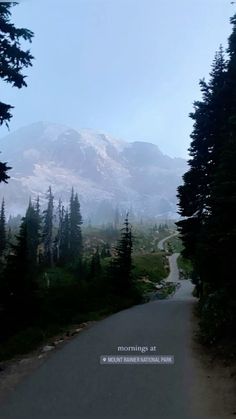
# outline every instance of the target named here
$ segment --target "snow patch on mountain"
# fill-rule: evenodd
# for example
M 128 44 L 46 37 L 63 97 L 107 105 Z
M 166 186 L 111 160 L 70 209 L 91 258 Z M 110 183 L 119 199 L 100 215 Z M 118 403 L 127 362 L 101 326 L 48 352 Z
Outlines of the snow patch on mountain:
M 43 198 L 50 184 L 57 199 L 60 195 L 64 201 L 68 201 L 72 186 L 79 194 L 83 211 L 89 216 L 104 207 L 115 208 L 117 205 L 125 210 L 132 206 L 134 212 L 139 216 L 155 217 L 162 213 L 171 214 L 176 214 L 176 188 L 181 182 L 181 177 L 186 169 L 186 161 L 179 158 L 173 159 L 163 154 L 156 145 L 138 141 L 131 143 L 116 139 L 109 135 L 88 130 L 77 131 L 66 126 L 44 122 L 37 122 L 10 134 L 1 140 L 2 158 L 12 166 L 11 177 L 8 185 L 0 185 L 0 197 L 5 196 L 7 205 L 25 210 L 30 194 L 34 199 L 38 195 Z

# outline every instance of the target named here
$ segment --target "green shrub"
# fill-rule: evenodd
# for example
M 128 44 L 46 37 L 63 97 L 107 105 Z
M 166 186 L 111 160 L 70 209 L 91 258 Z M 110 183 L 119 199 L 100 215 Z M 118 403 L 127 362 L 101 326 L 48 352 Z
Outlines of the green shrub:
M 149 253 L 151 254 L 138 255 L 134 256 L 133 261 L 134 268 L 133 273 L 136 279 L 143 277 L 148 277 L 149 280 L 158 283 L 163 279 L 168 276 L 168 272 L 166 268 L 165 269 L 166 261 L 165 256 L 160 253 Z
M 191 278 L 193 272 L 193 268 L 192 264 L 190 260 L 185 258 L 181 255 L 180 254 L 177 260 L 178 267 L 180 272 L 180 276 L 185 279 L 187 279 Z
M 199 304 L 200 322 L 200 336 L 203 343 L 209 344 L 213 344 L 218 341 L 222 338 L 227 336 L 232 336 L 232 333 L 235 333 L 234 328 L 235 323 L 236 319 L 236 302 L 232 300 L 229 295 L 225 290 L 221 290 L 210 294 L 202 299 Z

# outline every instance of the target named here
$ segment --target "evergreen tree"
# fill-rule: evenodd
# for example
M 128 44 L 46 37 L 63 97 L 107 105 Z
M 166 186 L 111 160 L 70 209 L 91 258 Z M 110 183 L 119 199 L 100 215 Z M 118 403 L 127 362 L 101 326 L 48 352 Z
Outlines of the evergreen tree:
M 11 8 L 18 3 L 13 2 L 1 2 L 0 5 L 0 78 L 7 83 L 9 83 L 14 87 L 20 88 L 27 86 L 24 75 L 22 74 L 22 70 L 32 65 L 33 58 L 29 50 L 24 51 L 21 47 L 21 40 L 31 42 L 34 33 L 29 30 L 24 28 L 17 28 L 10 22 L 11 14 Z M 12 117 L 11 111 L 14 106 L 1 102 L 0 103 L 0 126 L 4 123 L 8 126 L 9 121 Z M 0 162 L 0 182 L 7 182 L 8 177 L 7 172 L 10 168 L 6 165 L 8 164 Z
M 31 294 L 36 287 L 36 277 L 38 261 L 37 254 L 38 256 L 39 237 L 40 225 L 37 211 L 30 201 L 25 217 L 22 220 L 18 236 L 16 238 L 16 244 L 11 245 L 11 250 L 7 258 L 7 264 L 5 276 L 7 282 L 7 286 L 9 290 L 9 294 L 17 297 L 22 297 Z
M 6 249 L 7 243 L 6 233 L 6 229 L 5 210 L 5 203 L 3 198 L 1 206 L 0 219 L 0 260 L 2 256 L 3 256 Z
M 105 243 L 102 247 L 101 254 L 101 258 L 103 259 L 109 257 L 111 257 L 111 254 L 110 247 L 109 243 Z
M 235 256 L 234 251 L 236 236 L 236 224 L 235 220 L 236 204 L 236 168 L 235 164 L 236 158 L 236 59 L 236 15 L 230 20 L 233 26 L 233 30 L 229 39 L 227 73 L 225 91 L 225 95 L 227 95 L 227 103 L 226 110 L 222 124 L 224 128 L 224 135 L 220 151 L 220 157 L 217 163 L 212 183 L 211 204 L 211 216 L 207 226 L 206 233 L 208 238 L 207 245 L 210 251 L 211 261 L 208 271 L 208 276 L 211 283 L 217 288 L 222 287 L 227 288 L 232 296 L 236 299 L 236 278 Z
M 194 129 L 191 135 L 192 140 L 190 148 L 190 153 L 191 159 L 189 163 L 190 168 L 183 178 L 184 184 L 178 188 L 178 192 L 180 213 L 184 219 L 177 223 L 185 246 L 185 255 L 194 260 L 197 250 L 197 244 L 202 233 L 202 226 L 204 226 L 211 212 L 210 200 L 215 168 L 218 163 L 224 135 L 224 121 L 226 117 L 227 101 L 227 95 L 225 90 L 226 82 L 226 65 L 223 54 L 222 47 L 216 55 L 208 84 L 204 80 L 200 81 L 200 85 L 203 97 L 202 101 L 195 102 L 194 107 L 194 112 L 189 115 L 194 121 Z
M 37 196 L 35 207 L 35 210 L 37 215 L 40 221 L 40 203 L 39 196 Z
M 7 241 L 6 239 L 7 243 L 7 252 L 10 248 L 12 243 L 13 237 L 12 231 L 11 227 L 8 227 L 7 232 Z
M 78 198 L 78 193 L 74 194 L 74 190 L 72 188 L 72 191 L 70 201 L 70 212 L 69 216 L 70 226 L 70 241 L 69 245 L 70 249 L 70 255 L 71 261 L 75 261 L 77 259 L 82 257 L 82 235 L 81 231 L 82 219 L 80 211 L 80 204 Z
M 28 267 L 32 272 L 38 263 L 38 251 L 40 240 L 40 220 L 38 210 L 38 208 L 33 206 L 32 202 L 30 201 L 25 217 L 24 221 L 26 226 L 27 242 L 27 247 Z
M 20 225 L 21 225 L 22 218 L 23 217 L 18 214 L 19 215 L 15 216 L 10 215 L 8 222 L 8 227 L 11 228 L 12 232 L 13 233 L 14 233 L 18 230 L 19 230 Z
M 185 254 L 191 258 L 194 264 L 195 272 L 195 277 L 203 283 L 203 292 L 201 292 L 202 306 L 202 327 L 211 340 L 225 334 L 231 334 L 235 328 L 236 280 L 235 252 L 236 228 L 235 216 L 236 208 L 236 168 L 235 163 L 236 155 L 236 20 L 236 14 L 231 20 L 233 31 L 229 39 L 228 55 L 229 59 L 225 62 L 221 48 L 215 59 L 209 83 L 201 82 L 203 93 L 203 100 L 195 105 L 195 112 L 192 116 L 195 121 L 190 152 L 192 158 L 189 163 L 190 169 L 184 176 L 184 183 L 179 189 L 180 214 L 185 218 L 178 223 L 178 227 L 182 235 L 185 247 Z
M 110 272 L 114 286 L 116 292 L 121 295 L 126 295 L 131 293 L 133 283 L 132 278 L 132 271 L 133 267 L 132 262 L 133 238 L 132 229 L 129 222 L 128 213 L 124 222 L 124 226 L 121 230 L 121 237 L 115 250 L 116 254 L 114 259 L 112 260 L 110 268 Z
M 35 206 L 34 204 L 35 218 L 35 222 L 37 226 L 36 232 L 37 238 L 37 263 L 40 265 L 43 259 L 41 242 L 42 240 L 42 218 L 41 213 L 39 196 L 38 195 L 36 202 Z
M 53 265 L 53 218 L 54 202 L 54 198 L 53 196 L 51 187 L 49 187 L 47 195 L 48 205 L 47 203 L 47 208 L 43 213 L 43 219 L 44 223 L 43 228 L 43 236 L 44 256 L 44 261 L 46 265 L 51 266 Z
M 97 278 L 100 276 L 101 272 L 101 263 L 100 259 L 99 248 L 97 248 L 95 253 L 92 256 L 90 267 L 90 278 L 92 279 Z
M 62 209 L 61 230 L 61 235 L 59 247 L 59 260 L 61 264 L 68 263 L 70 259 L 70 231 L 69 214 L 67 209 L 65 212 L 63 207 Z
M 60 197 L 58 204 L 56 217 L 56 221 L 57 233 L 55 237 L 54 244 L 54 257 L 55 261 L 59 262 L 60 260 L 60 252 L 62 235 L 63 219 L 64 209 L 61 198 Z

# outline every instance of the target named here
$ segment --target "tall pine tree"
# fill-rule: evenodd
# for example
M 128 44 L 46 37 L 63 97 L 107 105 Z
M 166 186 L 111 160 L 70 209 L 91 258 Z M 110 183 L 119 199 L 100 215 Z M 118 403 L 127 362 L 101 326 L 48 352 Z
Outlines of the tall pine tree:
M 116 254 L 111 263 L 110 270 L 111 279 L 114 287 L 115 292 L 121 295 L 129 295 L 131 292 L 133 287 L 132 272 L 133 266 L 132 262 L 133 240 L 132 228 L 129 222 L 128 213 L 124 222 L 124 226 L 121 230 L 121 237 L 115 250 Z
M 209 271 L 210 282 L 217 288 L 222 287 L 227 288 L 230 294 L 236 298 L 236 279 L 235 255 L 234 251 L 236 236 L 236 224 L 235 220 L 236 206 L 236 167 L 235 163 L 236 159 L 236 15 L 230 20 L 233 26 L 233 30 L 229 40 L 229 45 L 228 49 L 229 59 L 227 65 L 227 75 L 225 89 L 225 94 L 227 98 L 227 102 L 225 107 L 224 120 L 221 120 L 224 134 L 220 152 L 220 156 L 215 167 L 215 171 L 212 184 L 211 203 L 211 216 L 207 226 L 208 246 L 210 250 L 211 260 L 211 265 Z
M 21 41 L 27 41 L 31 42 L 33 37 L 33 32 L 24 28 L 16 28 L 10 20 L 11 16 L 11 8 L 18 3 L 13 2 L 0 2 L 0 78 L 7 83 L 11 84 L 14 87 L 21 88 L 27 85 L 25 79 L 27 77 L 22 74 L 22 70 L 32 65 L 33 56 L 31 54 L 29 50 L 23 50 L 21 47 Z M 0 126 L 4 123 L 8 125 L 9 122 L 12 117 L 11 111 L 14 107 L 0 101 Z M 6 165 L 8 164 L 0 162 L 0 182 L 7 182 L 8 176 L 7 171 L 11 168 Z
M 2 201 L 0 215 L 0 260 L 2 256 L 3 256 L 6 249 L 7 244 L 6 235 L 6 228 L 5 209 L 5 205 L 4 198 Z
M 51 185 L 48 190 L 47 197 L 48 202 L 47 207 L 47 208 L 43 213 L 43 222 L 44 220 L 43 229 L 43 236 L 44 256 L 44 263 L 48 266 L 52 266 L 53 264 L 53 220 L 54 202 L 54 198 L 52 192 Z
M 65 212 L 64 208 L 62 208 L 61 227 L 59 247 L 59 260 L 60 264 L 65 264 L 69 262 L 70 260 L 70 231 L 69 214 L 67 209 Z
M 38 248 L 40 240 L 39 238 L 40 224 L 37 212 L 37 210 L 30 201 L 26 214 L 21 223 L 19 233 L 16 238 L 16 244 L 11 244 L 11 249 L 7 258 L 7 263 L 5 275 L 8 289 L 9 289 L 9 295 L 22 298 L 31 294 L 36 289 L 36 282 L 38 259 Z
M 203 99 L 194 103 L 194 112 L 189 115 L 194 121 L 194 129 L 191 135 L 192 140 L 190 150 L 189 171 L 183 176 L 184 184 L 178 188 L 178 192 L 180 213 L 184 219 L 177 223 L 185 246 L 185 255 L 194 260 L 198 251 L 198 245 L 202 232 L 202 228 L 205 224 L 211 212 L 211 187 L 214 176 L 215 167 L 219 159 L 220 151 L 222 146 L 224 130 L 224 120 L 226 116 L 226 109 L 227 95 L 225 91 L 226 81 L 226 65 L 223 54 L 222 47 L 215 57 L 209 83 L 203 80 L 200 83 Z
M 60 253 L 62 234 L 63 218 L 64 210 L 61 199 L 60 197 L 58 204 L 56 215 L 56 223 L 57 233 L 54 240 L 54 258 L 56 262 L 59 262 L 60 260 Z
M 80 259 L 82 256 L 82 252 L 83 248 L 82 243 L 82 232 L 81 234 L 82 217 L 80 211 L 80 205 L 78 197 L 78 193 L 74 194 L 74 190 L 72 188 L 72 191 L 70 201 L 70 212 L 69 216 L 70 226 L 70 245 L 69 243 L 70 251 L 70 255 L 71 261 L 75 261 L 76 259 Z
M 192 116 L 195 121 L 190 152 L 192 158 L 189 163 L 190 169 L 184 176 L 184 183 L 179 189 L 179 197 L 180 213 L 184 218 L 178 224 L 185 246 L 185 254 L 191 258 L 194 264 L 196 272 L 203 282 L 202 305 L 202 328 L 206 336 L 210 337 L 211 341 L 223 335 L 230 335 L 235 330 L 236 312 L 236 274 L 235 257 L 236 223 L 235 219 L 236 205 L 236 57 L 236 14 L 231 20 L 233 31 L 229 39 L 228 59 L 225 63 L 222 50 L 216 55 L 209 83 L 202 82 L 203 92 L 203 100 L 195 105 L 195 112 Z

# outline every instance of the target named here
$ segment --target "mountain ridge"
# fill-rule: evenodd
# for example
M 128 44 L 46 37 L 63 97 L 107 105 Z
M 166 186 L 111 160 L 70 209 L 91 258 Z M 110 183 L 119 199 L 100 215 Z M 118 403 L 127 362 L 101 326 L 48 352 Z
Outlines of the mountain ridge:
M 7 205 L 13 213 L 24 211 L 30 195 L 34 198 L 39 195 L 43 201 L 49 185 L 53 188 L 56 200 L 60 196 L 67 202 L 72 186 L 78 191 L 83 212 L 89 217 L 97 218 L 96 213 L 101 213 L 101 207 L 114 208 L 118 206 L 124 210 L 132 207 L 137 216 L 156 217 L 164 213 L 168 216 L 176 214 L 176 189 L 186 168 L 186 160 L 179 158 L 172 158 L 162 153 L 157 145 L 142 141 L 127 142 L 103 133 L 98 133 L 91 130 L 77 130 L 63 125 L 40 121 L 23 127 L 0 140 L 0 148 L 3 160 L 8 162 L 13 168 L 11 172 L 11 178 L 8 185 L 0 185 L 0 197 L 5 197 Z

